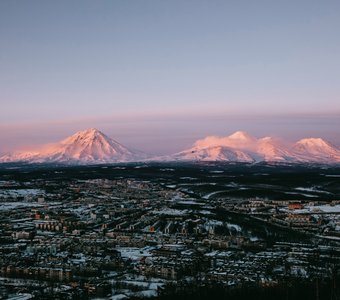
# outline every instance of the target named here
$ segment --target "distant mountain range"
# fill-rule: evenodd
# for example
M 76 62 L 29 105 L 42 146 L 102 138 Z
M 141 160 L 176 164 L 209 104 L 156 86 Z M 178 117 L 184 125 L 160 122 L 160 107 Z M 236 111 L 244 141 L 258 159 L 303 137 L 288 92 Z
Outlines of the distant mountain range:
M 300 163 L 318 163 L 329 164 L 340 163 L 340 150 L 328 142 L 320 138 L 308 138 L 302 139 L 293 144 L 287 142 L 273 137 L 266 137 L 258 139 L 242 131 L 238 131 L 227 137 L 209 136 L 195 142 L 191 148 L 172 155 L 162 156 L 151 156 L 139 151 L 129 149 L 96 129 L 93 128 L 78 132 L 58 143 L 46 145 L 33 152 L 15 152 L 4 155 L 0 157 L 0 162 L 16 162 L 39 163 L 57 162 L 72 164 L 89 164 L 108 163 L 154 161 L 210 161 L 233 162 L 246 162 L 250 163 L 257 162 Z
M 201 140 L 196 141 L 192 148 L 181 152 L 171 156 L 167 159 L 174 160 L 218 161 L 255 162 L 264 161 L 271 162 L 304 163 L 304 162 L 327 163 L 340 163 L 340 150 L 326 141 L 320 138 L 308 138 L 302 139 L 294 144 L 291 144 L 282 140 L 271 137 L 266 137 L 258 139 L 249 135 L 245 132 L 239 131 L 231 135 L 226 137 L 209 136 Z

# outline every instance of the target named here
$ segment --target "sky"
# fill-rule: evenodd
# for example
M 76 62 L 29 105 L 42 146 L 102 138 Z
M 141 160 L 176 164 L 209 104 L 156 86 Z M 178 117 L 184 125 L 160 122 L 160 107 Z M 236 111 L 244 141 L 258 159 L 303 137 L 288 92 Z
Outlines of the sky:
M 159 154 L 182 150 L 204 135 L 227 135 L 237 130 L 244 130 L 256 136 L 275 135 L 293 140 L 306 136 L 322 136 L 340 147 L 340 1 L 287 0 L 283 1 L 180 0 L 166 1 L 149 0 L 137 1 L 44 0 L 36 1 L 1 0 L 0 5 L 0 153 L 43 143 L 54 142 L 85 128 L 95 127 L 127 146 Z

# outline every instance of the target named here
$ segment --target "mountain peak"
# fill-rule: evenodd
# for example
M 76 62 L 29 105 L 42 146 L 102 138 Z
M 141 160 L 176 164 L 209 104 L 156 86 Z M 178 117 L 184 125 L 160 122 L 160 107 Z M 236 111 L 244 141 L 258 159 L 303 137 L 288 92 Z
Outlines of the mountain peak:
M 228 138 L 238 140 L 244 140 L 244 141 L 248 140 L 252 140 L 255 139 L 246 132 L 244 131 L 237 131 L 232 134 L 228 136 Z
M 334 161 L 340 162 L 340 151 L 335 147 L 328 142 L 320 138 L 305 138 L 298 141 L 293 147 L 294 153 L 298 156 L 300 160 L 311 160 L 323 162 Z
M 258 139 L 243 131 L 237 131 L 229 136 L 208 136 L 195 142 L 191 148 L 175 154 L 165 157 L 160 160 L 209 161 L 228 161 L 243 162 L 266 161 L 293 162 L 340 163 L 340 149 L 339 149 L 321 138 L 305 138 L 300 140 L 293 145 L 277 138 L 268 136 Z M 150 160 L 146 154 L 136 151 L 132 151 L 116 141 L 107 136 L 96 128 L 89 128 L 84 130 L 79 131 L 58 143 L 50 144 L 41 147 L 34 152 L 16 152 L 4 155 L 0 157 L 0 162 L 14 162 L 18 161 L 33 162 L 57 162 L 83 164 L 126 162 Z
M 299 144 L 307 146 L 329 146 L 329 143 L 323 139 L 321 138 L 305 138 L 298 141 L 297 144 Z
M 264 137 L 258 140 L 261 142 L 270 142 L 274 141 L 274 138 L 269 136 L 265 136 L 267 137 Z
M 80 131 L 77 132 L 73 135 L 86 136 L 94 136 L 101 135 L 105 136 L 104 135 L 102 132 L 95 128 L 90 128 Z
M 95 128 L 89 128 L 87 129 L 86 129 L 82 131 L 79 132 L 88 133 L 102 133 L 102 132 Z
M 64 140 L 60 143 L 65 144 L 81 143 L 84 144 L 93 142 L 96 140 L 101 140 L 105 143 L 110 143 L 110 138 L 96 128 L 90 128 L 85 130 L 84 130 L 76 132 L 76 133 L 69 137 Z
M 33 162 L 67 162 L 84 164 L 82 163 L 110 163 L 117 162 L 138 161 L 142 159 L 142 154 L 130 150 L 121 144 L 107 136 L 96 128 L 90 128 L 85 130 L 79 131 L 58 143 L 53 144 L 43 147 L 36 153 L 21 153 L 21 154 L 3 158 L 4 161 L 15 161 L 17 160 Z

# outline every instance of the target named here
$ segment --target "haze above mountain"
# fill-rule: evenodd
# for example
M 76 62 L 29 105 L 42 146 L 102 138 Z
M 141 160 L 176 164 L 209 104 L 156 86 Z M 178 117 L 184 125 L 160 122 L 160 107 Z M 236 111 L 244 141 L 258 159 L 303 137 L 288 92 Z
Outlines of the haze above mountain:
M 172 155 L 162 156 L 151 156 L 128 148 L 107 136 L 95 128 L 77 132 L 77 133 L 57 143 L 44 146 L 36 151 L 28 152 L 23 151 L 10 153 L 0 157 L 0 162 L 20 162 L 37 163 L 56 162 L 74 164 L 88 164 L 107 163 L 130 162 L 153 161 L 210 161 L 243 162 L 251 163 L 264 161 L 269 162 L 292 163 L 340 163 L 340 150 L 326 141 L 320 138 L 305 138 L 300 140 L 295 143 L 290 143 L 277 138 L 270 137 L 258 138 L 254 137 L 243 131 L 238 131 L 228 136 L 223 137 L 215 136 L 210 136 L 196 141 L 191 148 Z

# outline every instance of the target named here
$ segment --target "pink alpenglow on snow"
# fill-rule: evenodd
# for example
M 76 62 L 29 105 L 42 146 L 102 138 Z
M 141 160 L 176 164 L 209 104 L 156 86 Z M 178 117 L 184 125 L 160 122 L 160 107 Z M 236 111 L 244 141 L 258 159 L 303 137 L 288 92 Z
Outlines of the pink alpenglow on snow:
M 289 163 L 306 163 L 310 162 L 317 163 L 340 163 L 340 150 L 324 140 L 320 138 L 307 138 L 299 140 L 295 143 L 291 143 L 272 137 L 256 138 L 243 131 L 238 131 L 231 135 L 225 137 L 211 136 L 196 141 L 191 148 L 168 156 L 151 156 L 139 151 L 129 149 L 123 145 L 107 136 L 97 129 L 91 128 L 77 133 L 57 143 L 44 146 L 36 151 L 26 152 L 18 152 L 10 153 L 0 157 L 0 162 L 20 162 L 38 163 L 55 162 L 75 164 L 87 164 L 153 161 L 210 161 L 233 162 L 251 163 L 264 161 L 268 162 Z
M 146 158 L 145 154 L 141 152 L 131 150 L 114 140 L 110 138 L 95 128 L 91 128 L 83 131 L 78 132 L 58 143 L 47 145 L 35 152 L 17 152 L 10 154 L 8 154 L 0 158 L 0 161 L 5 162 L 17 161 L 40 162 L 58 162 L 81 163 L 110 163 L 121 162 L 138 161 Z
M 196 141 L 190 149 L 177 153 L 169 157 L 165 157 L 166 160 L 206 161 L 225 161 L 248 162 L 257 162 L 261 161 L 274 162 L 285 162 L 290 163 L 305 162 L 328 163 L 340 163 L 340 150 L 334 146 L 320 138 L 308 138 L 300 140 L 294 144 L 278 139 L 271 137 L 266 137 L 258 139 L 249 135 L 246 132 L 238 131 L 233 134 L 225 137 L 209 136 L 201 140 Z

